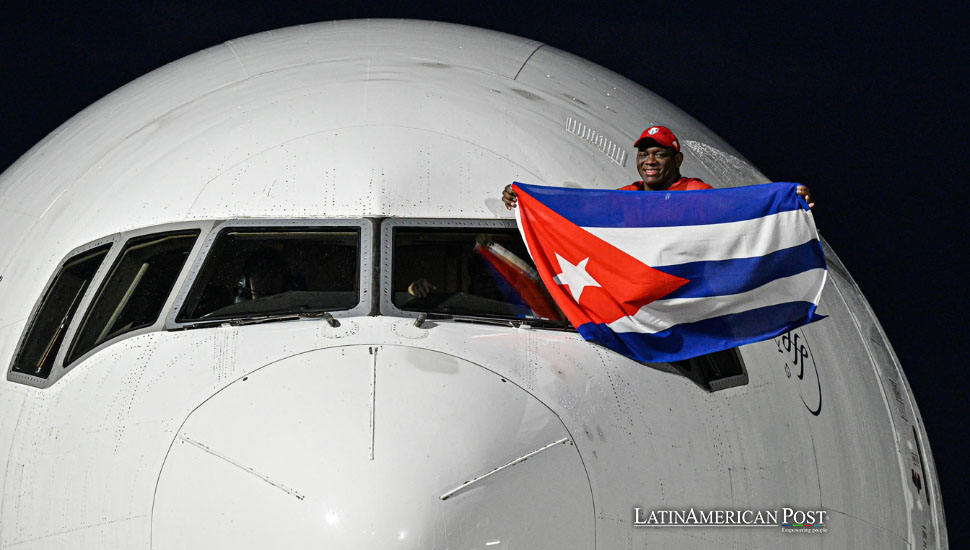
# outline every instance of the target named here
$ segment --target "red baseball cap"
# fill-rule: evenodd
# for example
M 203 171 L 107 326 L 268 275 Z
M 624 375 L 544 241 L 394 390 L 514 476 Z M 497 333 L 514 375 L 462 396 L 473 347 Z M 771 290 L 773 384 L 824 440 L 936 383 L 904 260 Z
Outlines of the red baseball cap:
M 633 145 L 639 149 L 641 143 L 645 140 L 651 140 L 663 147 L 671 147 L 680 152 L 680 145 L 678 140 L 671 130 L 663 126 L 653 126 L 643 131 L 640 137 Z

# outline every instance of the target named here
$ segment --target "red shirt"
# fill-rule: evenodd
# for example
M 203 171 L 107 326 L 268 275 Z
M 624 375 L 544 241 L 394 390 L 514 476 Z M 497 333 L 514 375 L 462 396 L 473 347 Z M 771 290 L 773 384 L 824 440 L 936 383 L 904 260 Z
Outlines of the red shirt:
M 696 178 L 690 178 L 682 177 L 671 185 L 668 191 L 678 191 L 693 190 L 712 189 L 712 187 L 701 180 Z M 643 181 L 638 181 L 617 189 L 618 190 L 629 190 L 644 191 L 645 189 Z

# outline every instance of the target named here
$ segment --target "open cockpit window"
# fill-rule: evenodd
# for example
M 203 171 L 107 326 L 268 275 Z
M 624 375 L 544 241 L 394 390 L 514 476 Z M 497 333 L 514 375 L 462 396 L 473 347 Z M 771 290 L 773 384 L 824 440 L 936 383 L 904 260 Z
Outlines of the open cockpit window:
M 193 285 L 176 319 L 178 323 L 200 321 L 238 319 L 289 314 L 318 313 L 352 309 L 358 304 L 360 297 L 360 258 L 361 226 L 295 227 L 256 227 L 230 227 L 219 232 Z
M 54 278 L 43 298 L 35 316 L 32 321 L 12 367 L 12 371 L 45 379 L 49 377 L 55 360 L 69 325 L 80 304 L 85 292 L 90 285 L 110 248 L 109 243 L 78 254 L 68 259 Z
M 199 235 L 199 229 L 189 231 L 148 235 L 130 239 L 118 257 L 87 312 L 65 362 L 69 363 L 111 338 L 154 324 L 160 315 L 194 245 Z
M 569 324 L 546 290 L 516 229 L 503 227 L 410 227 L 402 223 L 391 228 L 392 252 L 391 300 L 394 307 L 402 311 L 435 313 L 450 315 L 545 320 Z
M 672 363 L 677 370 L 703 388 L 709 391 L 715 391 L 748 384 L 748 375 L 741 355 L 737 347 L 700 356 L 687 360 Z

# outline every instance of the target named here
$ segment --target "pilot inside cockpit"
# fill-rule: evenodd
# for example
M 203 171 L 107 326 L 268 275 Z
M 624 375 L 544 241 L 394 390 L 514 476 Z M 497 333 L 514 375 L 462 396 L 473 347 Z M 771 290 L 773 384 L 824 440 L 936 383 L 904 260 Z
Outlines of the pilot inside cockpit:
M 185 321 L 228 319 L 242 319 L 250 317 L 338 311 L 353 308 L 360 300 L 360 233 L 356 227 L 335 226 L 305 227 L 257 226 L 252 227 L 228 228 L 222 230 L 211 245 L 205 261 L 186 299 L 178 320 Z
M 306 284 L 301 278 L 293 272 L 281 254 L 273 248 L 265 246 L 260 248 L 246 258 L 243 266 L 243 270 L 237 281 L 234 303 L 256 300 L 291 291 L 297 291 L 306 290 Z

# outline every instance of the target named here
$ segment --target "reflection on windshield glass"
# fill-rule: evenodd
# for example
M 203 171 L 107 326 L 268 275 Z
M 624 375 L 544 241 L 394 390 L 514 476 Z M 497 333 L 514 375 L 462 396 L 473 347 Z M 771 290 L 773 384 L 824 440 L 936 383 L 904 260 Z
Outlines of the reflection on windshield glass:
M 129 239 L 95 297 L 93 304 L 86 313 L 64 364 L 70 363 L 100 344 L 112 338 L 153 324 L 159 316 L 199 234 L 198 229 L 183 232 L 147 235 Z
M 223 230 L 217 238 L 179 316 L 178 321 L 238 318 L 247 316 L 343 310 L 353 308 L 359 302 L 359 229 L 352 227 L 322 228 L 240 228 Z
M 517 231 L 513 229 L 495 229 L 481 230 L 453 228 L 402 228 L 395 228 L 393 258 L 393 304 L 402 310 L 462 315 L 476 315 L 565 321 L 564 317 L 544 288 Z

